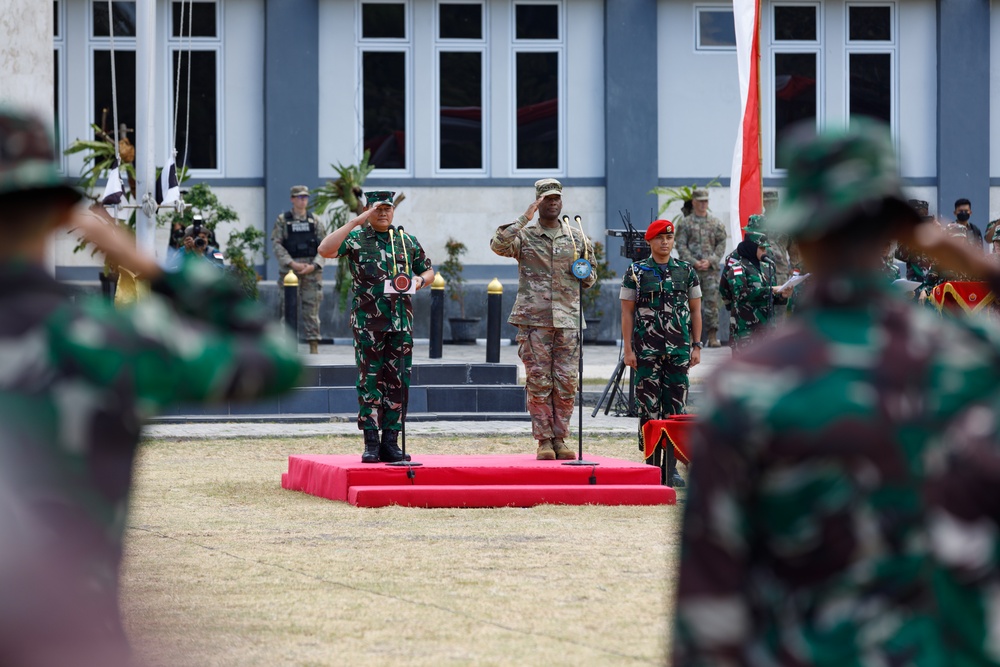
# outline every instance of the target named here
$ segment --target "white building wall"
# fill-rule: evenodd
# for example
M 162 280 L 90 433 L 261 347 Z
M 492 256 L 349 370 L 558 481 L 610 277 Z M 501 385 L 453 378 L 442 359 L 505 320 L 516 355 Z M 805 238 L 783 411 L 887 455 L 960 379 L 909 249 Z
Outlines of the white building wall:
M 230 0 L 222 5 L 224 35 L 222 56 L 223 78 L 224 120 L 221 128 L 224 144 L 225 178 L 262 178 L 264 174 L 264 76 L 264 0 L 242 0 L 235 2 Z
M 29 110 L 42 117 L 50 126 L 53 119 L 53 19 L 51 2 L 44 2 L 45 11 L 38 11 L 39 0 L 5 0 L 0 16 L 0 81 L 0 99 L 5 103 Z

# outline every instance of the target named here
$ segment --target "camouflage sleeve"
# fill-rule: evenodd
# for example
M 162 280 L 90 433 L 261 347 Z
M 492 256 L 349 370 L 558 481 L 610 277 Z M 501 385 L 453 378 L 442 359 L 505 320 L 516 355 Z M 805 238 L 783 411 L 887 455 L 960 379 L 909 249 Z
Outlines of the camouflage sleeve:
M 315 221 L 317 238 L 321 241 L 326 237 L 326 229 L 324 223 L 317 217 L 313 216 Z M 325 258 L 317 252 L 316 256 L 314 257 L 313 262 L 319 269 L 321 271 L 325 264 Z
M 413 252 L 411 263 L 412 274 L 416 275 L 433 268 L 432 264 L 419 242 L 415 237 L 408 235 L 408 240 L 412 242 Z
M 283 244 L 285 237 L 286 224 L 283 213 L 278 216 L 271 233 L 271 237 L 272 249 L 282 272 L 288 272 L 291 267 L 292 258 Z
M 637 301 L 637 291 L 638 283 L 635 276 L 635 269 L 633 264 L 626 270 L 623 276 L 620 290 L 619 299 L 627 301 Z
M 491 250 L 496 254 L 501 256 L 508 257 L 519 258 L 520 252 L 520 232 L 528 223 L 527 219 L 524 215 L 520 215 L 514 222 L 498 227 L 493 236 L 490 243 Z
M 707 257 L 714 268 L 718 268 L 725 254 L 727 236 L 724 226 L 718 221 L 716 224 L 714 244 L 711 254 Z
M 731 310 L 733 299 L 733 291 L 730 282 L 732 278 L 732 271 L 730 266 L 727 266 L 723 273 L 719 283 L 718 291 L 723 304 L 727 310 Z
M 760 616 L 745 595 L 753 538 L 748 508 L 752 505 L 751 490 L 754 486 L 754 466 L 747 451 L 743 451 L 746 433 L 740 430 L 753 421 L 746 410 L 726 400 L 722 400 L 701 418 L 691 443 L 692 457 L 680 549 L 681 557 L 672 649 L 673 664 L 694 667 L 713 665 L 748 665 L 745 648 L 755 635 L 755 620 Z M 722 395 L 715 386 L 713 392 L 717 399 Z
M 692 264 L 697 259 L 689 249 L 689 225 L 676 223 L 675 243 L 675 247 L 677 251 L 679 259 Z
M 238 283 L 206 262 L 195 259 L 184 262 L 177 273 L 168 273 L 153 284 L 152 294 L 129 309 L 114 312 L 101 302 L 89 302 L 84 308 L 85 318 L 68 322 L 55 320 L 52 326 L 53 352 L 98 384 L 128 383 L 144 407 L 154 410 L 175 402 L 257 398 L 281 393 L 295 386 L 302 368 L 294 345 L 280 325 L 272 321 L 258 303 L 246 299 Z M 100 328 L 83 325 L 94 321 L 108 324 Z M 79 312 L 67 310 L 67 318 Z
M 703 294 L 700 284 L 700 280 L 693 266 L 689 267 L 688 284 L 688 298 L 693 299 L 702 298 Z
M 742 304 L 767 305 L 771 291 L 770 287 L 764 284 L 758 285 L 752 281 L 750 270 L 743 270 L 740 275 L 736 275 L 735 270 L 727 266 L 726 273 L 730 278 L 730 286 L 733 300 L 737 300 Z

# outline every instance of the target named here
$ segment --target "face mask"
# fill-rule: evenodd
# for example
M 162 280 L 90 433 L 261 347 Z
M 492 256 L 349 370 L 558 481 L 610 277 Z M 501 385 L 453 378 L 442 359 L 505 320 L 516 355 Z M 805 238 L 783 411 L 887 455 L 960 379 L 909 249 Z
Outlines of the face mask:
M 959 212 L 956 217 L 958 221 L 965 222 L 969 220 L 970 218 L 970 213 L 966 212 Z

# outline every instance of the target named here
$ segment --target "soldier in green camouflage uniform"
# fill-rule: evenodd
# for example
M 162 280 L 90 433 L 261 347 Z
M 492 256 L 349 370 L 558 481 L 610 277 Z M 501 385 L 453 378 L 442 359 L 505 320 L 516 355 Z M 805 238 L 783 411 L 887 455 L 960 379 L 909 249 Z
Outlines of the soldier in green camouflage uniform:
M 367 207 L 365 211 L 325 238 L 320 245 L 320 253 L 327 258 L 348 257 L 353 287 L 351 319 L 356 359 L 359 370 L 356 386 L 359 403 L 358 428 L 364 432 L 365 446 L 362 462 L 399 462 L 404 456 L 396 444 L 406 406 L 412 362 L 412 312 L 411 293 L 430 284 L 434 278 L 434 269 L 417 239 L 392 225 L 394 217 L 394 191 L 365 192 Z M 393 288 L 392 279 L 400 275 L 412 277 L 410 290 L 402 293 Z
M 796 239 L 810 273 L 811 296 L 779 332 L 720 369 L 709 381 L 699 426 L 693 434 L 673 644 L 673 664 L 686 667 L 709 665 L 954 665 L 940 619 L 964 614 L 960 600 L 935 595 L 931 575 L 929 518 L 936 512 L 925 500 L 926 460 L 934 454 L 932 438 L 975 398 L 996 393 L 1000 384 L 1000 336 L 971 322 L 937 318 L 896 295 L 879 275 L 883 242 L 895 235 L 938 258 L 973 266 L 976 251 L 927 227 L 903 199 L 888 129 L 852 118 L 850 130 L 815 134 L 814 124 L 787 135 L 788 195 L 769 226 Z M 994 265 L 979 274 L 1000 287 L 1000 270 Z
M 89 214 L 74 208 L 81 195 L 62 184 L 43 122 L 6 109 L 0 112 L 0 314 L 0 523 L 12 513 L 16 520 L 4 523 L 0 546 L 0 662 L 13 665 L 126 665 L 130 659 L 118 607 L 118 578 L 133 466 L 143 422 L 167 405 L 258 398 L 292 388 L 302 370 L 293 343 L 256 303 L 247 300 L 238 284 L 199 258 L 182 262 L 178 272 L 164 272 L 152 258 L 138 252 L 130 235 L 121 233 L 102 207 Z M 112 263 L 148 279 L 151 295 L 118 312 L 103 299 L 72 299 L 68 289 L 56 282 L 44 266 L 52 232 L 72 226 Z
M 562 186 L 556 179 L 541 179 L 535 183 L 536 200 L 513 222 L 500 226 L 492 237 L 490 247 L 497 255 L 516 258 L 519 268 L 518 293 L 508 322 L 518 327 L 517 339 L 519 356 L 525 365 L 527 404 L 532 421 L 532 433 L 538 444 L 536 455 L 539 460 L 575 459 L 574 451 L 565 444 L 577 389 L 580 339 L 579 322 L 580 281 L 571 274 L 571 264 L 579 257 L 593 258 L 593 249 L 587 236 L 559 219 L 562 208 Z M 593 271 L 583 282 L 584 288 L 591 288 L 597 281 Z M 539 214 L 538 225 L 528 225 L 537 210 Z
M 685 412 L 689 384 L 688 370 L 701 362 L 701 290 L 696 270 L 686 262 L 671 257 L 674 241 L 674 226 L 669 220 L 655 220 L 644 234 L 650 249 L 650 257 L 631 265 L 624 275 L 620 295 L 622 313 L 621 317 L 624 363 L 635 370 L 635 398 L 639 421 L 640 451 L 644 451 L 642 440 L 643 426 L 647 421 Z M 665 481 L 676 487 L 684 487 L 684 482 L 676 470 L 676 462 L 672 447 L 666 453 L 666 465 L 662 465 L 663 450 L 659 447 L 646 463 L 662 467 Z
M 730 328 L 729 345 L 734 356 L 762 338 L 769 329 L 773 328 L 776 305 L 784 305 L 792 293 L 792 287 L 780 292 L 774 284 L 775 267 L 764 254 L 771 248 L 767 237 L 761 230 L 764 216 L 752 215 L 745 231 L 745 238 L 727 258 L 719 287 L 719 293 L 723 304 L 730 313 Z
M 308 210 L 309 191 L 306 186 L 298 185 L 291 188 L 292 209 L 279 215 L 274 224 L 271 234 L 272 248 L 279 264 L 279 275 L 278 279 L 280 312 L 284 317 L 284 277 L 292 270 L 298 278 L 298 304 L 302 328 L 301 337 L 309 343 L 310 353 L 316 354 L 321 336 L 319 313 L 322 299 L 322 284 L 324 259 L 317 251 L 319 242 L 326 236 L 324 224 Z
M 708 191 L 704 189 L 696 189 L 692 194 L 693 212 L 676 223 L 676 245 L 679 258 L 693 265 L 698 274 L 703 293 L 702 306 L 704 327 L 709 347 L 719 347 L 718 339 L 719 316 L 718 307 L 718 288 L 720 272 L 720 264 L 724 256 L 727 239 L 726 229 L 718 219 L 708 214 Z

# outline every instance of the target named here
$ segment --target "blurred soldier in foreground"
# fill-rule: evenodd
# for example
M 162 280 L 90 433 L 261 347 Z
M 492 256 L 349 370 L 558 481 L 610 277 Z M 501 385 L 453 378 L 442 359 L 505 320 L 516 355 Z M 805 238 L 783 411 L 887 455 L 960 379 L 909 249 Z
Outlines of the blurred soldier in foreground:
M 894 236 L 945 263 L 964 265 L 1000 288 L 1000 269 L 962 240 L 950 239 L 927 227 L 903 197 L 888 129 L 852 118 L 851 130 L 816 133 L 814 127 L 794 129 L 787 137 L 788 192 L 781 209 L 767 223 L 776 233 L 788 233 L 798 244 L 810 277 L 807 297 L 781 330 L 727 364 L 709 379 L 702 416 L 691 443 L 693 455 L 685 513 L 673 651 L 674 665 L 952 665 L 940 618 L 964 616 L 954 599 L 935 598 L 932 582 L 924 461 L 934 453 L 931 442 L 971 400 L 997 392 L 1000 381 L 1000 336 L 969 322 L 937 317 L 896 295 L 880 274 L 885 243 Z
M 536 455 L 537 460 L 576 459 L 574 451 L 565 444 L 574 405 L 579 369 L 580 340 L 579 321 L 580 281 L 571 274 L 571 264 L 579 257 L 593 258 L 591 242 L 580 230 L 575 230 L 560 219 L 562 208 L 562 187 L 558 180 L 549 178 L 535 182 L 535 199 L 515 221 L 498 227 L 491 240 L 490 247 L 498 255 L 518 260 L 519 283 L 517 296 L 508 322 L 518 327 L 518 354 L 525 366 L 527 405 L 532 421 L 532 435 L 538 443 Z M 596 283 L 596 271 L 582 281 L 584 288 L 590 288 Z M 537 225 L 528 225 L 537 211 L 540 217 Z
M 184 261 L 176 273 L 163 272 L 153 259 L 137 251 L 131 238 L 121 233 L 102 207 L 92 214 L 75 209 L 81 194 L 61 184 L 46 131 L 39 120 L 8 110 L 0 112 L 0 409 L 0 496 L 6 496 L 0 519 L 0 664 L 42 666 L 116 666 L 129 664 L 129 652 L 118 608 L 118 573 L 133 465 L 143 420 L 168 404 L 256 398 L 289 390 L 299 377 L 300 365 L 291 342 L 258 306 L 244 298 L 241 288 L 203 260 Z M 132 308 L 116 311 L 103 300 L 75 302 L 43 267 L 53 233 L 72 226 L 112 262 L 150 281 L 151 294 Z
M 744 239 L 727 258 L 719 287 L 719 293 L 723 304 L 730 314 L 730 330 L 729 345 L 735 355 L 763 337 L 768 329 L 773 327 L 775 316 L 775 305 L 784 305 L 793 292 L 791 286 L 781 292 L 775 284 L 775 268 L 768 255 L 770 244 L 762 229 L 764 216 L 751 215 L 746 228 Z
M 645 238 L 650 248 L 650 257 L 632 264 L 624 275 L 620 293 L 622 338 L 625 364 L 635 370 L 635 398 L 639 419 L 640 451 L 644 450 L 641 438 L 645 422 L 685 412 L 689 385 L 688 370 L 701 362 L 701 289 L 696 272 L 689 263 L 671 257 L 674 241 L 674 226 L 669 220 L 656 220 L 646 229 Z M 662 452 L 659 447 L 646 463 L 663 467 L 666 482 L 675 487 L 683 487 L 685 483 L 677 472 L 673 447 L 668 447 L 666 466 L 661 466 Z
M 411 295 L 434 280 L 434 270 L 422 247 L 415 237 L 393 225 L 395 192 L 387 191 L 364 192 L 367 209 L 322 240 L 319 253 L 328 258 L 347 256 L 352 277 L 353 295 L 351 319 L 358 376 L 356 387 L 359 404 L 358 428 L 363 431 L 364 442 L 363 463 L 402 462 L 404 455 L 397 443 L 406 413 L 412 361 L 412 337 L 413 317 Z
M 676 245 L 679 258 L 693 265 L 698 274 L 703 293 L 702 303 L 703 313 L 703 324 L 708 347 L 719 347 L 718 333 L 719 319 L 718 288 L 721 262 L 724 255 L 727 237 L 726 230 L 719 220 L 708 213 L 709 194 L 707 189 L 695 189 L 692 195 L 693 212 L 676 223 Z

